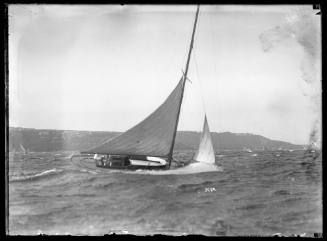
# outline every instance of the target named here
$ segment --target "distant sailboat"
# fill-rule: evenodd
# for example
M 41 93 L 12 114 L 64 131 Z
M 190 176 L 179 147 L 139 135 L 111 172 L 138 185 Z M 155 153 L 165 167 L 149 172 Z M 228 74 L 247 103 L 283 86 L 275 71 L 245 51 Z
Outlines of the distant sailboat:
M 101 144 L 90 149 L 80 153 L 85 154 L 94 154 L 94 158 L 96 162 L 96 166 L 105 168 L 128 169 L 161 169 L 170 168 L 173 157 L 173 153 L 175 141 L 181 106 L 183 98 L 185 83 L 187 79 L 187 75 L 194 41 L 194 37 L 199 11 L 199 6 L 198 6 L 195 17 L 191 41 L 188 54 L 185 70 L 178 84 L 161 106 L 158 107 L 155 111 L 142 121 L 122 134 L 112 139 L 107 140 Z M 215 163 L 215 155 L 208 124 L 206 116 L 205 115 L 203 130 L 200 143 L 199 148 L 194 157 L 195 161 L 212 164 Z
M 252 153 L 252 150 L 248 148 L 244 147 L 243 146 L 243 151 L 245 151 L 251 153 Z
M 23 153 L 26 154 L 27 154 L 27 151 L 22 144 L 20 144 L 20 148 Z

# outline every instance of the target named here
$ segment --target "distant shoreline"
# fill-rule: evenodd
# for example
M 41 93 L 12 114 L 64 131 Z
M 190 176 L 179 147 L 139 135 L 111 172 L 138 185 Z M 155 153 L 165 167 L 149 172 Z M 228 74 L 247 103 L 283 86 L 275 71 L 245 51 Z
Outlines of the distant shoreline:
M 9 127 L 9 151 L 16 150 L 16 151 L 25 150 L 41 152 L 56 151 L 84 150 L 107 140 L 115 137 L 123 132 L 105 131 L 88 131 L 66 130 L 42 129 L 15 127 Z M 262 136 L 248 133 L 239 133 L 223 132 L 219 133 L 215 132 L 211 132 L 213 144 L 215 150 L 236 150 L 249 152 L 263 150 L 303 150 L 307 148 L 307 145 L 297 145 L 282 141 L 272 140 Z M 199 144 L 200 136 L 201 132 L 191 131 L 179 131 L 178 130 L 174 150 L 189 149 L 197 149 Z

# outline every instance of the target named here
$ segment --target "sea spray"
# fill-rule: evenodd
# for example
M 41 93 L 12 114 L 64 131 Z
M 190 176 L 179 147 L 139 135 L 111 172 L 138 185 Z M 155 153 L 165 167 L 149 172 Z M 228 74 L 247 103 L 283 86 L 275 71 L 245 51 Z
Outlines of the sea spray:
M 34 180 L 38 179 L 42 177 L 44 178 L 49 176 L 58 174 L 63 172 L 63 170 L 59 170 L 55 168 L 48 170 L 39 173 L 27 175 L 12 176 L 9 180 L 11 182 L 18 182 L 30 180 Z

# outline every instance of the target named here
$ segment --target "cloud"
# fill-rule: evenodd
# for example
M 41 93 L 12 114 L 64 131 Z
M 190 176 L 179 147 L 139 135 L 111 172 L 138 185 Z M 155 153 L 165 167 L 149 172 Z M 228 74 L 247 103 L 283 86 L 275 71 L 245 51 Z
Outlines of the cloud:
M 260 35 L 259 38 L 261 42 L 263 50 L 267 52 L 271 50 L 275 47 L 290 39 L 295 39 L 302 48 L 304 52 L 303 63 L 302 62 L 303 79 L 307 82 L 311 83 L 315 81 L 316 75 L 312 72 L 316 71 L 317 66 L 316 66 L 320 56 L 318 56 L 320 47 L 318 38 L 320 33 L 319 25 L 317 23 L 319 16 L 315 14 L 312 10 L 304 9 L 298 9 L 292 11 L 286 15 L 284 22 L 280 26 L 276 26 L 275 28 L 268 30 Z
M 308 97 L 312 105 L 312 111 L 315 116 L 309 138 L 310 145 L 319 145 L 321 138 L 321 128 L 319 124 L 321 121 L 321 96 L 320 55 L 321 49 L 319 39 L 320 41 L 320 18 L 312 9 L 302 8 L 294 9 L 287 14 L 282 24 L 266 31 L 262 33 L 259 37 L 263 51 L 268 52 L 279 46 L 284 44 L 288 41 L 294 39 L 301 47 L 303 51 L 303 56 L 300 63 L 301 77 L 305 84 L 305 91 L 304 95 Z

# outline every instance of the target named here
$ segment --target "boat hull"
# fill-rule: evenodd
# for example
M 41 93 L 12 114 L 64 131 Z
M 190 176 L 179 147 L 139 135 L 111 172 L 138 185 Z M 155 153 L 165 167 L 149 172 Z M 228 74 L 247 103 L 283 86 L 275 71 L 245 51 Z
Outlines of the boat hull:
M 155 157 L 144 157 L 141 159 L 132 158 L 121 156 L 111 156 L 106 159 L 101 159 L 95 160 L 95 163 L 96 167 L 104 168 L 109 169 L 136 170 L 139 169 L 152 170 L 164 169 L 168 168 L 167 163 L 164 159 Z
M 162 170 L 167 169 L 167 165 L 150 166 L 138 165 L 133 165 L 117 167 L 111 166 L 104 166 L 96 165 L 96 167 L 107 169 L 124 170 L 137 170 L 141 169 L 146 170 Z

